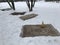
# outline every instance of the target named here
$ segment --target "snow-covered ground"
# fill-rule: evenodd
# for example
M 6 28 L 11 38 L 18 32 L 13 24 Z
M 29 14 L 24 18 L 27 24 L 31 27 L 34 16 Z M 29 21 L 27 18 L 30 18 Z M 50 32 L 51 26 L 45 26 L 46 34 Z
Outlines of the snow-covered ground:
M 32 37 L 26 38 L 28 37 L 24 38 L 19 37 L 21 30 L 22 26 L 28 24 L 41 24 L 43 20 L 44 22 L 44 23 L 48 24 L 52 24 L 60 33 L 60 3 L 50 2 L 44 2 L 40 1 L 42 2 L 36 2 L 33 12 L 30 12 L 29 13 L 28 8 L 25 2 L 15 2 L 16 8 L 16 10 L 14 11 L 12 11 L 14 10 L 6 11 L 2 11 L 0 10 L 0 45 L 60 45 L 60 35 L 59 37 L 55 36 L 57 37 L 47 36 L 42 36 L 36 37 Z M 21 16 L 14 16 L 10 14 L 13 12 L 14 12 L 16 11 L 17 12 L 21 12 L 26 11 L 27 13 L 25 14 L 34 13 L 38 14 L 38 16 L 34 18 L 24 21 L 19 18 Z M 0 3 L 0 9 L 8 8 L 9 8 L 9 5 L 6 3 Z

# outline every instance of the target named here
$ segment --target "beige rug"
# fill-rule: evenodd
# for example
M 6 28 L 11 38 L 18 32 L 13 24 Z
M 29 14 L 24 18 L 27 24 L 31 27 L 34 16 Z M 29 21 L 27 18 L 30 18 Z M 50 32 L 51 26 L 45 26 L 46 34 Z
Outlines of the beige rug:
M 20 17 L 19 18 L 23 20 L 27 20 L 35 17 L 39 15 L 37 14 L 28 14 Z

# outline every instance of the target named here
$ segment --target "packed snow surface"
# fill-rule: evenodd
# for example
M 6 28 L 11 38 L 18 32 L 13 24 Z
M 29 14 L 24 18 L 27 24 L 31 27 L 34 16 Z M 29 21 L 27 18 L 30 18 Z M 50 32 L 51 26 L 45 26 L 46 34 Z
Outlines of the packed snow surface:
M 26 2 L 15 2 L 15 4 L 16 10 L 14 11 L 15 10 L 6 11 L 2 11 L 0 10 L 0 45 L 60 45 L 60 36 L 53 36 L 55 37 L 49 36 L 45 36 L 31 37 L 22 38 L 18 35 L 20 35 L 21 31 L 23 25 L 38 24 L 41 24 L 43 20 L 45 24 L 52 24 L 60 33 L 60 3 L 52 2 L 47 2 L 39 1 L 41 2 L 36 2 L 35 7 L 34 7 L 32 12 L 29 12 L 28 10 L 28 6 L 27 8 Z M 21 15 L 17 16 L 14 16 L 10 14 L 13 12 L 23 12 L 26 11 L 26 12 L 25 16 L 27 14 L 34 13 L 38 14 L 38 16 L 34 18 L 24 21 L 19 18 Z M 0 9 L 1 9 L 10 8 L 8 4 L 6 3 L 0 3 Z

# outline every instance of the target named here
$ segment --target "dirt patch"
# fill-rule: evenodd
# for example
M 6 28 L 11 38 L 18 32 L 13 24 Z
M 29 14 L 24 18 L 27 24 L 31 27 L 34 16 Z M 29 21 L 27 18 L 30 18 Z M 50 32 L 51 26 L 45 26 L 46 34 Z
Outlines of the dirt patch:
M 10 14 L 12 15 L 23 15 L 27 12 L 14 12 L 12 13 Z
M 19 17 L 21 18 L 19 19 L 26 20 L 27 20 L 35 17 L 39 14 L 28 14 L 24 16 Z
M 8 8 L 4 9 L 0 9 L 2 11 L 7 11 L 11 10 L 11 8 Z
M 50 24 L 45 24 L 44 27 L 41 27 L 41 25 L 24 25 L 22 29 L 21 35 L 19 36 L 24 37 L 28 37 L 41 36 L 60 36 L 60 33 L 56 30 L 58 29 L 56 29 Z

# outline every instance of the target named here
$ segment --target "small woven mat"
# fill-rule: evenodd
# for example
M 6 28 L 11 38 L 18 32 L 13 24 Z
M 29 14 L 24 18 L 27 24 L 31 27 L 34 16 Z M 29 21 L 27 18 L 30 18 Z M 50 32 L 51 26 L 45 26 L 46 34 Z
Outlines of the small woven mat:
M 11 10 L 11 8 L 7 8 L 5 9 L 1 9 L 1 11 L 7 11 Z

